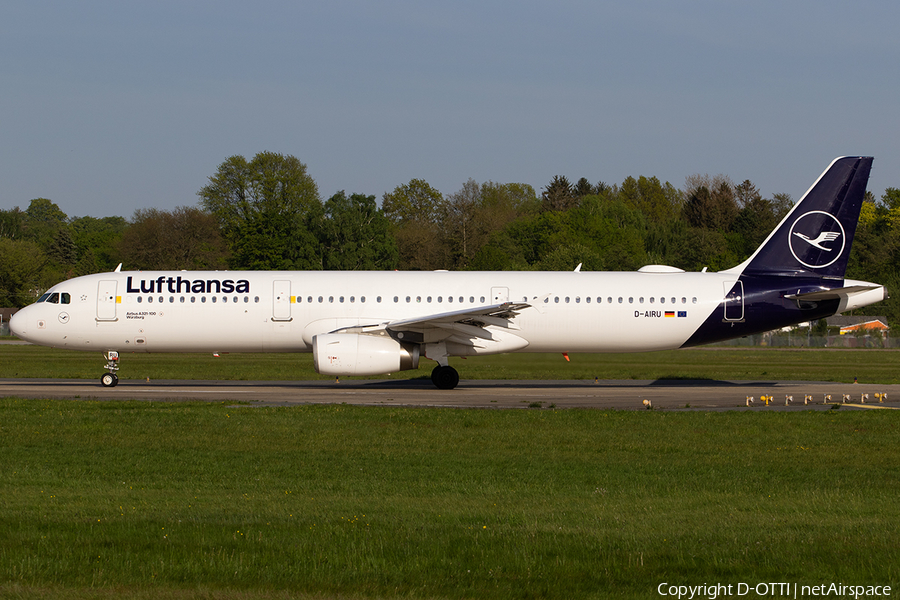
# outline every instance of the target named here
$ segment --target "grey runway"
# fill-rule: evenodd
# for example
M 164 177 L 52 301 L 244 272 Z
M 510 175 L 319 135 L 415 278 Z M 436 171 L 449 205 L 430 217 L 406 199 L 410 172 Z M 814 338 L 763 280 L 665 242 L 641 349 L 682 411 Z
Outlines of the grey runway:
M 284 406 L 308 404 L 350 404 L 354 405 L 476 408 L 552 408 L 645 409 L 647 400 L 653 409 L 704 410 L 747 409 L 747 397 L 754 397 L 750 410 L 782 410 L 827 409 L 844 402 L 855 408 L 900 408 L 900 385 L 795 381 L 733 381 L 677 380 L 642 381 L 626 380 L 529 381 L 521 380 L 463 380 L 455 390 L 438 390 L 427 380 L 258 381 L 144 380 L 122 380 L 116 388 L 105 388 L 93 380 L 63 379 L 0 379 L 0 395 L 33 398 L 164 401 L 215 401 L 238 402 L 261 406 Z M 882 403 L 875 394 L 888 394 Z M 812 397 L 808 405 L 804 405 L 804 396 Z M 787 406 L 786 397 L 793 397 Z

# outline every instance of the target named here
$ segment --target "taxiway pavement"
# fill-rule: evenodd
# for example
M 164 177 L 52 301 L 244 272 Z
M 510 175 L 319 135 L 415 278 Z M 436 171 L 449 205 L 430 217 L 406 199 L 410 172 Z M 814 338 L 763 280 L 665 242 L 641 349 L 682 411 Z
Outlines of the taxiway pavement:
M 305 404 L 351 404 L 356 405 L 478 408 L 588 408 L 645 409 L 645 399 L 655 409 L 747 410 L 747 397 L 753 397 L 750 410 L 830 409 L 833 404 L 844 404 L 857 408 L 900 408 L 900 385 L 795 381 L 734 381 L 678 380 L 641 381 L 627 380 L 530 381 L 518 380 L 463 380 L 455 390 L 438 390 L 427 380 L 258 381 L 143 380 L 121 380 L 116 388 L 104 388 L 97 381 L 72 379 L 0 379 L 0 395 L 31 398 L 169 401 L 212 401 L 239 402 L 262 406 L 285 406 Z M 888 394 L 883 403 L 875 394 Z M 810 396 L 809 404 L 804 404 L 804 396 Z M 763 396 L 771 397 L 767 405 Z

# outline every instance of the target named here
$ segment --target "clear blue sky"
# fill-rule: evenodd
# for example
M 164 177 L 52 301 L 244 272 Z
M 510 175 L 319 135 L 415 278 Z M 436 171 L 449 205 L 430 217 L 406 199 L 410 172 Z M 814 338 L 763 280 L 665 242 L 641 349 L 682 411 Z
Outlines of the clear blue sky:
M 317 2 L 155 0 L 151 2 L 30 0 L 4 3 L 0 11 L 0 208 L 26 207 L 33 197 L 50 197 L 70 216 L 130 216 L 138 208 L 196 205 L 198 191 L 228 156 L 269 150 L 294 155 L 307 164 L 324 200 L 338 190 L 380 195 L 414 178 L 423 178 L 445 194 L 457 192 L 466 180 L 530 183 L 538 192 L 556 175 L 620 184 L 626 176 L 656 176 L 681 188 L 686 176 L 699 172 L 752 180 L 765 196 L 784 191 L 797 200 L 834 157 L 850 153 L 876 156 L 869 189 L 879 197 L 886 186 L 900 187 L 900 2 L 585 1 Z

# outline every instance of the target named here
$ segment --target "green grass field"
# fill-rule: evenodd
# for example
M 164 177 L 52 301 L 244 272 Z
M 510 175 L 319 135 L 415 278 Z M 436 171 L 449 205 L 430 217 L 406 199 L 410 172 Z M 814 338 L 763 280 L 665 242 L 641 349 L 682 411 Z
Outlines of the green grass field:
M 803 380 L 852 382 L 854 378 L 867 383 L 900 383 L 900 351 L 864 349 L 822 349 L 704 348 L 633 354 L 572 354 L 568 363 L 560 354 L 532 354 L 524 353 L 451 360 L 463 379 L 618 379 Z M 311 354 L 227 354 L 217 357 L 206 354 L 123 354 L 121 356 L 119 376 L 124 379 L 296 380 L 325 379 L 314 372 Z M 97 379 L 104 371 L 105 360 L 100 353 L 89 353 L 20 345 L 0 345 L 0 377 L 77 378 Z M 401 372 L 384 378 L 404 379 L 429 376 L 434 363 L 424 358 L 418 370 Z
M 900 586 L 899 430 L 894 411 L 672 413 L 648 411 L 551 410 L 513 411 L 315 406 L 269 408 L 209 403 L 142 403 L 2 399 L 0 409 L 0 596 L 18 598 L 651 598 L 660 583 L 826 582 Z
M 0 398 L 0 598 L 222 598 L 655 598 L 657 585 L 752 582 L 844 583 L 900 586 L 900 513 L 896 501 L 900 487 L 900 435 L 894 411 L 671 413 L 651 411 L 548 410 L 518 411 L 371 408 L 342 406 L 253 407 L 243 404 L 56 401 Z M 465 378 L 628 379 L 799 379 L 896 383 L 896 352 L 866 350 L 699 349 L 647 354 L 558 356 L 520 354 L 453 362 Z M 316 378 L 309 355 L 134 355 L 122 355 L 122 378 L 303 379 Z M 100 355 L 0 344 L 0 377 L 98 377 L 104 364 Z M 429 364 L 394 377 L 428 376 Z

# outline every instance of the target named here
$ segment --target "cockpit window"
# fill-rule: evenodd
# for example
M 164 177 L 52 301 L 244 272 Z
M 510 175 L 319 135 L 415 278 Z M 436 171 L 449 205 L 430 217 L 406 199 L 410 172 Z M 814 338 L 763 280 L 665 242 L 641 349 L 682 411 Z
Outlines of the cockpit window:
M 47 300 L 47 302 L 55 304 L 59 304 L 59 293 L 52 293 Z
M 68 293 L 61 293 L 61 303 L 64 304 L 70 304 L 71 298 L 70 294 Z
M 45 302 L 48 298 L 50 295 L 50 293 L 44 293 L 37 301 L 37 303 Z

